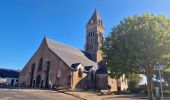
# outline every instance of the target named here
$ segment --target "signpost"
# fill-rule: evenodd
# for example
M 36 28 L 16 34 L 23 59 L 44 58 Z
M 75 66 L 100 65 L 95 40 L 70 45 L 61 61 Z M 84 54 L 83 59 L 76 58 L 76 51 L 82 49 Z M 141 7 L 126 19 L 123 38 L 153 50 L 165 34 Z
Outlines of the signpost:
M 160 100 L 160 92 L 159 87 L 155 87 L 156 99 L 156 100 Z
M 160 88 L 161 96 L 162 100 L 163 100 L 163 94 L 162 83 L 162 79 L 160 70 L 162 70 L 166 67 L 165 66 L 161 66 L 160 64 L 157 65 L 157 69 L 159 72 L 159 76 L 160 84 Z

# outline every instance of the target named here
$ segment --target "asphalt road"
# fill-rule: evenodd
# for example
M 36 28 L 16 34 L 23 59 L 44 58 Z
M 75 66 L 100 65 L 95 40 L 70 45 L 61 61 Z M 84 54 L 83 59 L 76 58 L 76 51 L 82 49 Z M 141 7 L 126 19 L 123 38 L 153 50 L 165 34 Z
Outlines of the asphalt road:
M 0 100 L 82 100 L 75 97 L 61 93 L 57 92 L 38 91 L 30 90 L 29 91 L 12 89 L 0 89 Z
M 0 88 L 0 100 L 82 100 L 82 99 L 72 96 L 62 93 L 55 91 L 45 90 L 27 89 L 21 90 L 23 89 L 4 89 Z M 147 99 L 143 99 L 131 98 L 131 96 L 125 95 L 114 96 L 110 95 L 111 96 L 100 96 L 96 98 L 97 97 L 92 97 L 87 100 L 145 100 Z M 166 99 L 163 100 L 170 100 L 170 99 L 166 98 Z

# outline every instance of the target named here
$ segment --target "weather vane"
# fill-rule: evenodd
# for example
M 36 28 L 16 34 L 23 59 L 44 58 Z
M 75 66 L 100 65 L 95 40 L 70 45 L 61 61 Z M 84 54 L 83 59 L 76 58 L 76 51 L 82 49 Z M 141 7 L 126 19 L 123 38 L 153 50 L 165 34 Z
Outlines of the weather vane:
M 95 4 L 95 9 L 99 9 L 99 6 L 100 0 L 95 0 L 96 6 Z

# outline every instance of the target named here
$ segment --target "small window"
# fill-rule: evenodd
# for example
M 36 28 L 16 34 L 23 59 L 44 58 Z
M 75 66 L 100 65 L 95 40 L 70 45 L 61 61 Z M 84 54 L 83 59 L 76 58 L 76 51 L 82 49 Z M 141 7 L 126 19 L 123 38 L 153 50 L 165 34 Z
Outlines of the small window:
M 98 21 L 100 25 L 100 20 L 98 20 Z
M 83 77 L 82 68 L 79 68 L 78 73 L 78 77 L 82 78 Z
M 93 20 L 91 20 L 91 24 L 93 24 Z
M 59 69 L 57 73 L 57 78 L 60 78 L 61 76 L 61 70 Z

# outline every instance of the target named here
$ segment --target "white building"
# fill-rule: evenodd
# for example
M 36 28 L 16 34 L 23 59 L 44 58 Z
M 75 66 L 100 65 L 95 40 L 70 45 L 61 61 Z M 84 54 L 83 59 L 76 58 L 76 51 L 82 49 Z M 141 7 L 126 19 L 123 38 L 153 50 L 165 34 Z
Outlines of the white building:
M 8 69 L 4 69 L 0 68 L 0 85 L 14 86 L 16 86 L 18 84 L 19 72 L 19 71 Z

